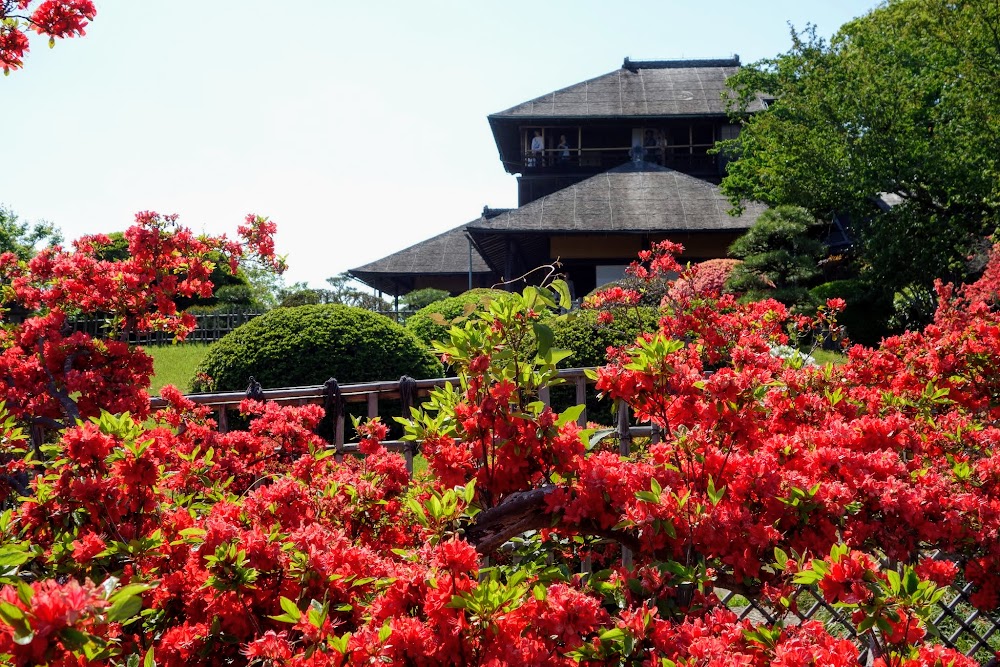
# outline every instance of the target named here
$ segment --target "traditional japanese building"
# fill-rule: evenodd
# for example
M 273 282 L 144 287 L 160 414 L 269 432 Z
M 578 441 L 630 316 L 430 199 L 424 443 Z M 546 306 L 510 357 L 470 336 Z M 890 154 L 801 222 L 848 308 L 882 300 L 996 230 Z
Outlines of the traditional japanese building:
M 726 80 L 740 67 L 738 58 L 718 60 L 626 61 L 620 69 L 516 105 L 488 117 L 503 167 L 517 178 L 518 209 L 485 211 L 477 220 L 350 272 L 356 278 L 383 291 L 398 295 L 427 285 L 457 291 L 517 277 L 538 266 L 559 260 L 579 296 L 619 277 L 640 250 L 665 237 L 686 245 L 685 259 L 693 261 L 725 256 L 729 243 L 751 226 L 764 208 L 750 204 L 739 218 L 729 215 L 730 206 L 717 187 L 725 170 L 725 158 L 709 153 L 717 141 L 736 137 L 740 128 L 731 122 L 726 106 Z M 763 98 L 751 105 L 750 112 L 764 108 Z

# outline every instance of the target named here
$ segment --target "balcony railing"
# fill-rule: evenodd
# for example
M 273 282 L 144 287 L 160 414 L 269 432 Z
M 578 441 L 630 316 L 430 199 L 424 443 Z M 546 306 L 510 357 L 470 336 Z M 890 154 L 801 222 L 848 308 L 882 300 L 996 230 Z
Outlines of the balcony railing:
M 712 145 L 700 145 L 690 147 L 668 147 L 664 150 L 657 148 L 639 148 L 638 150 L 626 147 L 590 149 L 548 149 L 541 151 L 525 151 L 522 156 L 521 168 L 524 173 L 571 171 L 591 171 L 598 173 L 628 162 L 638 155 L 639 159 L 683 172 L 717 172 L 716 156 L 690 150 L 705 150 Z

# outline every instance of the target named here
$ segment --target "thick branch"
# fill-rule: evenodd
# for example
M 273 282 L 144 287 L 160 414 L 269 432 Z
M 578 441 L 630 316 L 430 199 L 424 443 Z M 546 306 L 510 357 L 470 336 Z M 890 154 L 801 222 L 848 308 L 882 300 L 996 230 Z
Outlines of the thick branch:
M 508 497 L 499 505 L 477 514 L 475 523 L 465 530 L 465 538 L 474 545 L 479 553 L 487 555 L 499 548 L 508 540 L 527 531 L 553 527 L 554 515 L 546 511 L 545 498 L 559 487 L 550 484 L 542 487 L 515 493 Z M 638 540 L 631 534 L 618 530 L 603 528 L 594 522 L 583 522 L 570 524 L 562 524 L 562 528 L 576 533 L 601 537 L 613 540 L 635 551 L 640 550 L 641 546 Z M 560 525 L 558 518 L 555 525 Z
M 552 516 L 545 511 L 545 497 L 557 488 L 550 485 L 512 494 L 497 506 L 477 514 L 475 523 L 466 530 L 465 537 L 476 549 L 479 553 L 486 555 L 492 553 L 510 539 L 527 531 L 550 527 L 552 522 Z
M 600 537 L 615 541 L 636 553 L 643 552 L 643 546 L 637 537 L 630 533 L 612 528 L 604 528 L 593 522 L 564 524 L 557 520 L 553 525 L 553 514 L 546 510 L 545 498 L 559 487 L 553 485 L 546 486 L 515 493 L 508 497 L 499 505 L 477 514 L 475 523 L 465 530 L 465 538 L 481 555 L 489 555 L 510 539 L 531 530 L 554 527 L 559 527 L 575 533 Z M 760 596 L 760 585 L 736 580 L 729 572 L 719 572 L 716 576 L 715 585 L 755 599 Z M 669 554 L 649 554 L 656 559 L 669 559 Z

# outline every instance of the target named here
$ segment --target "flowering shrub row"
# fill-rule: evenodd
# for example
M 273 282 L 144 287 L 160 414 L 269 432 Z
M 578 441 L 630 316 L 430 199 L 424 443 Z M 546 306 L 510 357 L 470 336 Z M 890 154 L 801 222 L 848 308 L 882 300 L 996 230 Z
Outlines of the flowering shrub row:
M 888 340 L 878 349 L 851 348 L 843 366 L 812 367 L 771 355 L 772 346 L 793 343 L 813 330 L 835 331 L 836 300 L 814 320 L 794 318 L 776 301 L 742 305 L 716 291 L 675 290 L 663 303 L 659 327 L 618 350 L 596 374 L 597 387 L 658 427 L 662 437 L 623 456 L 600 432 L 578 426 L 579 407 L 556 413 L 537 399 L 569 352 L 555 349 L 543 315 L 569 302 L 564 284 L 528 289 L 455 326 L 438 351 L 459 374 L 460 384 L 439 390 L 405 423 L 406 437 L 421 440 L 429 471 L 411 480 L 401 457 L 381 447 L 385 424 L 360 424 L 364 457 L 338 460 L 312 431 L 322 414 L 316 406 L 285 407 L 247 401 L 249 431 L 219 434 L 207 413 L 168 387 L 169 407 L 145 420 L 138 399 L 148 367 L 133 363 L 130 388 L 104 369 L 100 341 L 68 341 L 82 350 L 62 380 L 47 386 L 32 378 L 62 372 L 57 351 L 11 343 L 71 306 L 109 308 L 96 288 L 58 301 L 53 291 L 65 277 L 42 260 L 10 276 L 41 314 L 8 332 L 10 416 L 2 425 L 7 488 L 0 523 L 0 655 L 10 664 L 303 665 L 393 664 L 408 665 L 853 665 L 860 647 L 812 621 L 798 626 L 741 621 L 716 598 L 716 586 L 761 598 L 778 609 L 792 604 L 791 586 L 810 584 L 831 604 L 847 609 L 879 666 L 972 665 L 976 662 L 936 643 L 926 613 L 948 582 L 972 582 L 975 604 L 987 612 L 999 606 L 1000 465 L 993 454 L 1000 387 L 1000 316 L 993 312 L 1000 260 L 973 287 L 942 287 L 938 317 L 928 329 Z M 676 263 L 677 245 L 660 244 L 631 269 L 641 281 L 676 275 L 694 286 L 694 274 Z M 17 422 L 39 413 L 64 421 L 67 402 L 82 416 L 36 452 Z M 162 229 L 142 243 L 153 265 L 189 255 Z M 608 320 L 641 296 L 620 288 L 598 298 Z M 168 299 L 150 296 L 144 307 L 174 318 Z M 144 327 L 161 321 L 137 310 L 133 319 Z

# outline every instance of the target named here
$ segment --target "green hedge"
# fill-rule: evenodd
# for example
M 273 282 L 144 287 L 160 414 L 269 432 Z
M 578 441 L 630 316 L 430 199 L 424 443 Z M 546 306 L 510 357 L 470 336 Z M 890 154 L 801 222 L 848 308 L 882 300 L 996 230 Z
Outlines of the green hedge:
M 312 385 L 322 384 L 332 376 L 341 384 L 397 379 L 404 374 L 417 378 L 440 377 L 443 371 L 442 366 L 420 341 L 402 327 L 385 317 L 364 309 L 334 304 L 325 304 L 275 309 L 248 322 L 214 344 L 197 370 L 213 379 L 210 386 L 196 377 L 192 384 L 196 391 L 214 390 L 223 391 L 245 389 L 252 374 L 265 388 Z
M 453 297 L 449 297 L 425 306 L 409 317 L 406 321 L 405 327 L 428 346 L 435 340 L 445 341 L 450 325 L 445 326 L 435 323 L 431 316 L 437 312 L 448 322 L 467 314 L 466 308 L 471 304 L 475 305 L 475 311 L 484 311 L 488 302 L 493 299 L 502 298 L 508 295 L 507 291 L 485 288 L 474 289 Z
M 847 305 L 837 321 L 845 327 L 847 335 L 852 342 L 870 346 L 876 346 L 881 339 L 890 333 L 887 322 L 892 312 L 892 303 L 881 293 L 868 287 L 862 281 L 855 279 L 846 279 L 824 283 L 810 290 L 810 295 L 819 303 L 825 303 L 828 298 L 843 298 Z
M 638 335 L 643 332 L 656 330 L 658 325 L 658 308 L 641 306 L 609 325 L 602 325 L 597 322 L 597 312 L 592 310 L 579 311 L 566 321 L 552 320 L 545 321 L 554 331 L 554 348 L 572 350 L 574 354 L 558 364 L 560 368 L 600 366 L 607 364 L 606 351 L 609 346 L 617 347 L 633 343 Z M 614 419 L 609 400 L 598 400 L 591 389 L 587 404 L 587 420 L 606 425 L 613 425 Z M 575 388 L 567 387 L 553 387 L 551 392 L 553 408 L 559 410 L 564 409 L 575 402 Z

